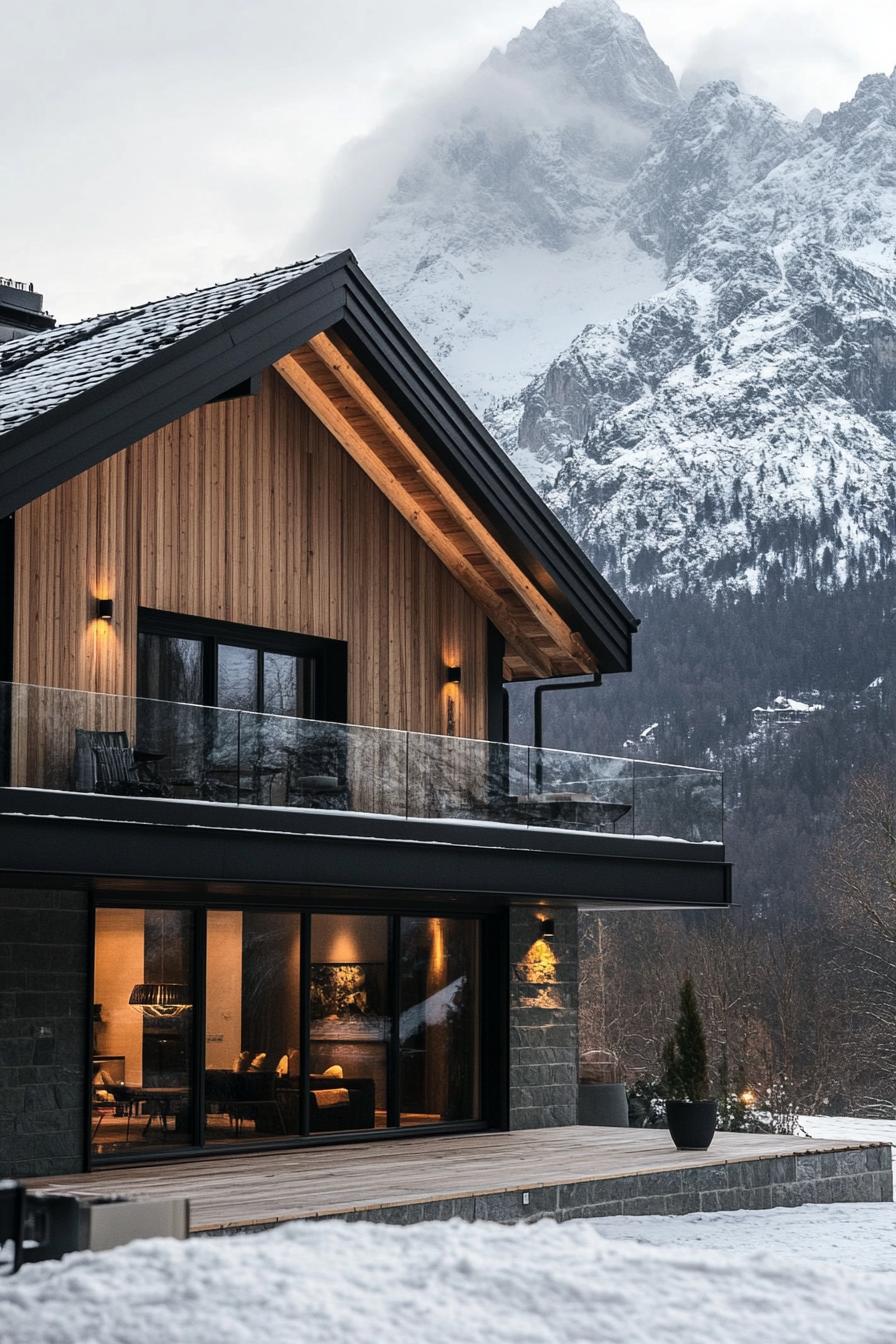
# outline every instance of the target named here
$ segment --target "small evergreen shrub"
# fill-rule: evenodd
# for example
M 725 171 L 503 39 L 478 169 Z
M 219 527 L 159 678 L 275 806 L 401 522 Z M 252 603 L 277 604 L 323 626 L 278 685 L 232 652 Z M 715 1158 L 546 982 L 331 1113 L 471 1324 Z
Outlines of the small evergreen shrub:
M 663 1080 L 667 1099 L 695 1102 L 710 1099 L 710 1088 L 706 1039 L 693 981 L 688 975 L 680 987 L 679 1014 L 674 1029 L 663 1050 Z

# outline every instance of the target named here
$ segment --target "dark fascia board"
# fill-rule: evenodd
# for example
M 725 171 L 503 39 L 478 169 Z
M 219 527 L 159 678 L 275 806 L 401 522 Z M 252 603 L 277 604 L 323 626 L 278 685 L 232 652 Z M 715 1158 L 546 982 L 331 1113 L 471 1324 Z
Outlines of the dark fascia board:
M 447 450 L 447 465 L 482 512 L 493 519 L 497 502 L 504 526 L 501 542 L 588 642 L 602 645 L 603 671 L 628 671 L 631 666 L 631 639 L 640 624 L 601 574 L 597 571 L 542 500 L 378 294 L 355 262 L 347 266 L 346 318 L 343 327 L 348 343 L 425 437 Z M 591 620 L 582 630 L 583 616 Z
M 341 889 L 364 889 L 480 902 L 490 907 L 536 900 L 638 907 L 724 908 L 731 900 L 730 865 L 724 860 L 724 847 L 630 841 L 622 837 L 508 833 L 508 828 L 406 822 L 402 819 L 324 814 L 284 816 L 282 810 L 203 807 L 200 815 L 195 807 L 158 800 L 88 799 L 69 795 L 8 789 L 0 791 L 0 872 L 6 881 L 42 879 L 88 885 L 95 881 L 170 881 Z M 180 817 L 186 806 L 191 824 Z
M 0 442 L 0 517 L 9 513 L 253 375 L 320 332 L 335 326 L 440 456 L 440 463 L 453 476 L 506 548 L 594 650 L 603 672 L 631 670 L 631 640 L 637 621 L 407 331 L 361 271 L 350 251 L 331 258 L 73 399 L 10 431 Z

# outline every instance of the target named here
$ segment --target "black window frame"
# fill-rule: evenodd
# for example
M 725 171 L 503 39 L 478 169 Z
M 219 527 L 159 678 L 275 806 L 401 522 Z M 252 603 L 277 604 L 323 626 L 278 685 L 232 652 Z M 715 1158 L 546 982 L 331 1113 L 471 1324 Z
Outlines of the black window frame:
M 506 1006 L 499 990 L 506 978 L 498 969 L 506 961 L 507 921 L 506 912 L 461 911 L 444 906 L 410 905 L 399 909 L 359 903 L 330 906 L 319 899 L 272 901 L 270 897 L 248 892 L 230 900 L 212 895 L 198 900 L 187 893 L 166 900 L 151 892 L 122 894 L 95 891 L 89 907 L 88 1026 L 84 1120 L 85 1171 L 133 1165 L 148 1165 L 186 1158 L 217 1157 L 442 1134 L 481 1132 L 508 1127 L 506 1087 Z M 180 909 L 191 915 L 193 997 L 190 1084 L 191 1142 L 143 1152 L 136 1150 L 103 1155 L 93 1151 L 92 1077 L 93 1039 L 92 1009 L 96 958 L 96 911 L 101 908 Z M 205 1062 L 207 966 L 207 916 L 210 911 L 228 909 L 297 913 L 300 917 L 300 1078 L 301 1116 L 300 1133 L 266 1140 L 226 1142 L 207 1140 L 205 1125 Z M 387 1044 L 387 1125 L 382 1128 L 323 1133 L 310 1130 L 310 1024 L 311 921 L 314 914 L 350 915 L 375 914 L 387 916 L 387 984 L 392 1016 L 392 1035 Z M 397 1026 L 400 1012 L 399 955 L 402 918 L 474 919 L 479 925 L 479 1079 L 480 1119 L 408 1126 L 400 1124 Z M 495 969 L 494 984 L 485 969 L 491 964 Z
M 314 696 L 314 713 L 296 716 L 330 722 L 347 723 L 348 666 L 346 641 L 212 619 L 142 607 L 137 610 L 137 640 L 144 633 L 198 641 L 203 644 L 203 704 L 218 708 L 218 646 L 225 645 L 255 650 L 257 654 L 256 712 L 263 713 L 263 665 L 265 652 L 282 653 L 305 659 L 306 692 L 312 689 Z

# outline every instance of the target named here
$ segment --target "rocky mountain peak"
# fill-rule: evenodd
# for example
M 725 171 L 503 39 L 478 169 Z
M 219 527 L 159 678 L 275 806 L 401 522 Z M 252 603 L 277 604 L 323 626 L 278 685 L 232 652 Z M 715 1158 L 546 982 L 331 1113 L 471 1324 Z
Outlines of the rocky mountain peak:
M 677 103 L 680 97 L 673 75 L 651 46 L 640 23 L 611 0 L 567 0 L 548 11 L 533 29 L 525 29 L 509 43 L 504 53 L 493 52 L 487 64 L 495 70 L 560 75 L 567 90 L 572 85 L 581 96 L 643 124 L 652 124 L 667 109 Z
M 838 145 L 851 143 L 864 131 L 875 129 L 896 130 L 896 70 L 889 76 L 879 73 L 868 75 L 861 80 L 853 98 L 842 104 L 834 111 L 823 115 L 818 127 L 818 135 Z
M 654 292 L 661 279 L 661 264 L 617 227 L 617 198 L 642 160 L 653 128 L 680 100 L 673 76 L 651 47 L 640 24 L 610 0 L 565 0 L 495 54 L 439 104 L 430 120 L 434 130 L 417 145 L 355 248 L 360 260 L 409 325 L 421 336 L 453 381 L 478 406 L 516 390 L 588 321 L 617 318 L 636 300 Z
M 804 132 L 767 101 L 741 92 L 732 80 L 720 80 L 701 85 L 688 103 L 670 112 L 657 129 L 644 160 L 625 193 L 620 213 L 622 221 L 640 246 L 663 258 L 669 268 L 678 261 L 706 221 L 739 193 L 766 176 L 770 170 L 792 153 Z
M 862 82 L 854 98 L 823 119 L 819 129 L 794 125 L 769 104 L 741 93 L 728 81 L 710 85 L 662 122 L 635 177 L 622 197 L 626 227 L 670 262 L 666 285 L 615 323 L 590 326 L 524 390 L 491 417 L 494 430 L 594 557 L 625 587 L 718 591 L 800 582 L 831 588 L 893 569 L 896 522 L 896 214 L 896 81 L 878 75 Z

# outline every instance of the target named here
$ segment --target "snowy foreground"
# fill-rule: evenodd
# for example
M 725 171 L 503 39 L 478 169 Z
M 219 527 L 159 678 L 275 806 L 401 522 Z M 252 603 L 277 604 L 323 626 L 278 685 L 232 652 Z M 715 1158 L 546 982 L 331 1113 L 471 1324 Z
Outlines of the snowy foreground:
M 762 1338 L 844 1344 L 891 1344 L 896 1304 L 896 1206 L 837 1206 L 675 1218 L 631 1218 L 525 1225 L 434 1223 L 405 1228 L 335 1222 L 292 1224 L 265 1234 L 179 1243 L 160 1240 L 25 1268 L 16 1279 L 0 1280 L 0 1339 L 5 1344 L 132 1344 L 135 1339 L 181 1344 L 276 1344 L 313 1339 L 332 1344 L 399 1338 L 418 1344 L 475 1344 L 625 1341 L 629 1344 L 741 1338 L 748 1323 L 761 1323 Z

